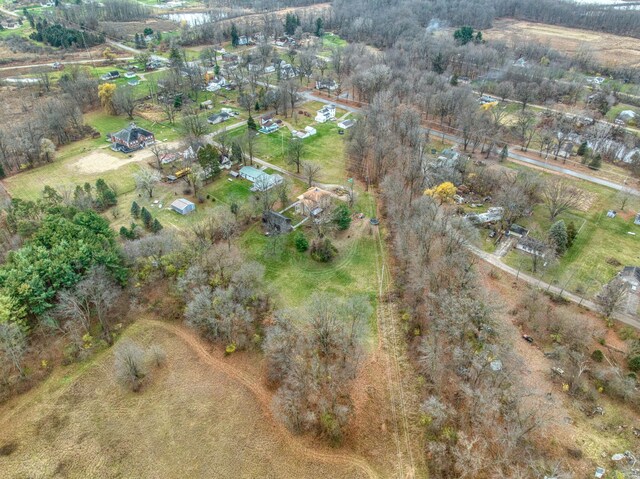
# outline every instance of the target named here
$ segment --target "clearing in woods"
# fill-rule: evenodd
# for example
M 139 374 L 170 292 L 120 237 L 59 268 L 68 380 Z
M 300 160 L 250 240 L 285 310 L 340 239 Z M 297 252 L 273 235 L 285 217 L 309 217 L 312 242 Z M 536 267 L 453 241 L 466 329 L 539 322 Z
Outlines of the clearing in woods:
M 550 46 L 555 49 L 573 56 L 580 48 L 585 48 L 592 53 L 597 61 L 606 66 L 619 66 L 640 67 L 640 39 L 578 29 L 509 19 L 494 20 L 493 28 L 486 30 L 483 34 L 486 40 L 504 40 L 516 43 L 521 43 L 533 40 Z
M 154 372 L 150 383 L 138 394 L 126 392 L 115 382 L 113 370 L 113 349 L 107 350 L 89 363 L 57 372 L 41 386 L 3 405 L 0 409 L 0 468 L 3 477 L 126 477 L 313 478 L 321 477 L 364 478 L 388 477 L 377 473 L 366 460 L 346 449 L 332 450 L 325 446 L 294 437 L 273 416 L 271 409 L 272 393 L 263 386 L 260 378 L 234 365 L 219 351 L 210 352 L 209 347 L 186 328 L 158 321 L 140 320 L 129 328 L 125 334 L 142 344 L 159 343 L 167 353 L 167 365 Z

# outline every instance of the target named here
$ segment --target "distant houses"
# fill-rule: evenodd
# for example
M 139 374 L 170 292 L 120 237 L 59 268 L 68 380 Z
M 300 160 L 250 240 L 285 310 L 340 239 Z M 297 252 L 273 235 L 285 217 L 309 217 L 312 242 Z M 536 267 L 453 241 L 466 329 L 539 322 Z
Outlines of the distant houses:
M 207 119 L 208 123 L 212 124 L 213 125 L 218 124 L 224 122 L 228 120 L 233 117 L 231 115 L 225 112 L 219 112 L 221 113 L 210 115 Z
M 116 79 L 120 77 L 120 72 L 115 70 L 104 74 L 100 77 L 101 80 L 106 81 Z
M 127 153 L 146 147 L 146 146 L 155 142 L 155 138 L 152 132 L 137 126 L 133 121 L 129 126 L 115 133 L 110 134 L 109 138 L 112 144 L 111 148 L 115 151 L 119 151 Z
M 332 79 L 320 79 L 322 80 L 317 80 L 315 84 L 315 88 L 319 90 L 325 90 L 329 92 L 331 92 L 338 89 L 339 85 L 339 84 Z
M 501 207 L 491 207 L 485 213 L 477 214 L 468 214 L 464 217 L 474 225 L 478 225 L 501 221 L 505 210 Z

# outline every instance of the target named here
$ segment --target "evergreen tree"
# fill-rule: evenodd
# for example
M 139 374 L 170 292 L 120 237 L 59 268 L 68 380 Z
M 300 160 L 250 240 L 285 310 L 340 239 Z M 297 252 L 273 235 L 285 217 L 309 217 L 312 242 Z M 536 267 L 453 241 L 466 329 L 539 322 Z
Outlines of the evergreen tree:
M 257 131 L 257 125 L 255 121 L 251 115 L 249 115 L 249 117 L 247 121 L 247 126 L 249 131 L 250 130 Z
M 455 31 L 453 36 L 457 43 L 461 45 L 464 45 L 474 40 L 474 29 L 469 26 L 463 26 Z M 479 39 L 482 39 L 481 35 Z
M 157 218 L 155 219 L 154 219 L 152 224 L 151 227 L 151 231 L 154 233 L 158 233 L 163 227 Z
M 294 237 L 294 243 L 297 250 L 297 251 L 301 252 L 305 252 L 309 248 L 309 244 L 307 239 L 304 234 L 300 231 L 297 231 Z
M 136 219 L 138 219 L 140 216 L 140 208 L 136 201 L 133 201 L 132 203 L 130 213 L 131 211 L 131 216 Z
M 556 252 L 558 255 L 562 255 L 566 250 L 568 246 L 568 235 L 567 228 L 563 220 L 559 220 L 550 227 L 549 233 L 549 237 L 555 246 Z
M 589 144 L 585 141 L 581 143 L 577 151 L 577 155 L 580 156 L 584 156 L 587 151 L 588 145 Z
M 231 157 L 230 159 L 232 163 L 238 163 L 238 164 L 243 162 L 243 156 L 241 147 L 239 143 L 235 142 L 234 142 L 232 146 Z
M 149 229 L 151 227 L 153 220 L 151 213 L 144 207 L 142 207 L 141 212 L 141 218 L 145 227 L 145 228 Z
M 0 165 L 0 179 L 2 179 L 6 177 L 6 172 L 5 174 L 4 168 L 1 162 Z
M 602 161 L 601 159 L 601 155 L 598 153 L 593 156 L 593 157 L 589 163 L 589 168 L 595 170 L 599 170 L 601 166 Z
M 183 64 L 183 58 L 180 51 L 178 47 L 174 46 L 170 49 L 169 59 L 171 66 L 172 67 L 177 69 L 180 68 Z
M 499 160 L 500 162 L 504 162 L 508 157 L 508 148 L 507 144 L 505 144 L 501 151 L 499 156 Z
M 341 204 L 335 209 L 333 216 L 333 220 L 336 224 L 339 230 L 344 230 L 348 229 L 351 223 L 351 213 L 349 209 L 346 204 Z
M 577 230 L 575 223 L 573 221 L 568 224 L 567 229 L 567 248 L 570 248 L 573 244 L 578 233 Z
M 438 74 L 443 74 L 446 68 L 445 64 L 444 57 L 440 51 L 434 58 L 432 61 L 433 71 Z
M 98 210 L 104 210 L 113 206 L 117 204 L 117 197 L 114 191 L 107 184 L 103 179 L 98 179 L 96 182 L 96 198 L 95 205 Z
M 235 24 L 236 23 L 232 23 L 230 35 L 231 35 L 232 47 L 237 47 L 239 43 L 239 36 L 237 28 Z
M 458 78 L 459 78 L 457 74 L 453 74 L 450 80 L 450 84 L 453 86 L 458 86 L 459 81 Z
M 323 33 L 324 33 L 323 26 L 324 23 L 322 18 L 318 17 L 316 20 L 315 24 L 316 26 L 315 35 L 319 37 L 322 37 Z

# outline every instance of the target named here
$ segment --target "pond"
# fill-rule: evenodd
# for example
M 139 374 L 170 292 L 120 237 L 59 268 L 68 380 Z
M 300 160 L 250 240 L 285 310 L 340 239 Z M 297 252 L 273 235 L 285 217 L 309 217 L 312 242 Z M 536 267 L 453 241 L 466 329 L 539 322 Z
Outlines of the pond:
M 226 13 L 219 12 L 215 13 L 209 12 L 193 12 L 189 13 L 173 13 L 162 15 L 163 18 L 179 23 L 186 22 L 190 26 L 195 26 L 223 19 L 227 17 Z

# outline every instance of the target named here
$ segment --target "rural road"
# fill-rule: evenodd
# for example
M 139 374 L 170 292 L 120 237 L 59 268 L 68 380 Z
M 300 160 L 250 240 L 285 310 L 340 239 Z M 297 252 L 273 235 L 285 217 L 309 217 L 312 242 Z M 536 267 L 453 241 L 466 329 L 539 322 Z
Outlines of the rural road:
M 6 71 L 24 69 L 38 68 L 43 67 L 52 67 L 53 62 L 47 62 L 49 63 L 44 63 L 24 65 L 10 66 L 0 67 L 0 71 Z M 63 61 L 57 62 L 64 65 L 85 64 L 96 63 L 102 63 L 110 60 L 100 58 L 94 59 L 77 60 L 67 61 Z M 132 60 L 134 57 L 119 57 L 114 60 Z
M 640 191 L 625 185 L 599 178 L 590 175 L 535 159 L 510 151 L 508 155 L 510 159 L 529 164 L 558 173 L 559 173 L 620 191 L 624 191 L 635 196 L 640 196 Z M 306 99 L 321 102 L 327 104 L 338 104 L 341 108 L 354 113 L 359 113 L 363 109 L 342 104 L 337 100 L 333 101 L 322 97 L 319 97 L 310 92 L 304 92 L 303 95 Z M 437 131 L 431 127 L 430 132 L 437 132 L 438 136 L 455 143 L 462 143 L 462 139 L 454 135 Z M 513 145 L 508 145 L 513 149 L 518 148 Z
M 472 245 L 468 245 L 468 249 L 474 254 L 486 262 L 538 288 L 560 295 L 564 298 L 593 311 L 599 312 L 599 308 L 594 302 L 582 298 L 574 294 L 569 292 L 565 289 L 542 282 L 538 279 L 521 272 L 512 267 L 507 265 L 494 255 L 486 252 Z M 627 314 L 618 313 L 613 316 L 616 320 L 640 330 L 640 320 Z
M 472 245 L 468 245 L 469 250 L 478 257 L 488 263 L 528 283 L 552 292 L 556 294 L 562 293 L 563 297 L 575 303 L 597 312 L 600 308 L 593 302 L 582 298 L 565 290 L 549 284 L 540 282 L 537 278 L 527 275 L 503 263 L 499 258 Z M 543 162 L 515 153 L 509 152 L 509 157 L 516 160 L 587 181 L 621 191 L 640 196 L 640 191 L 612 182 Z M 360 108 L 344 105 L 339 102 L 316 96 L 309 92 L 304 92 L 304 97 L 308 100 L 313 100 L 328 104 L 338 104 L 342 108 L 354 113 L 361 112 Z M 618 313 L 614 315 L 614 319 L 640 330 L 640 320 L 630 315 Z M 446 139 L 457 143 L 461 141 L 458 137 L 448 134 L 443 134 Z

